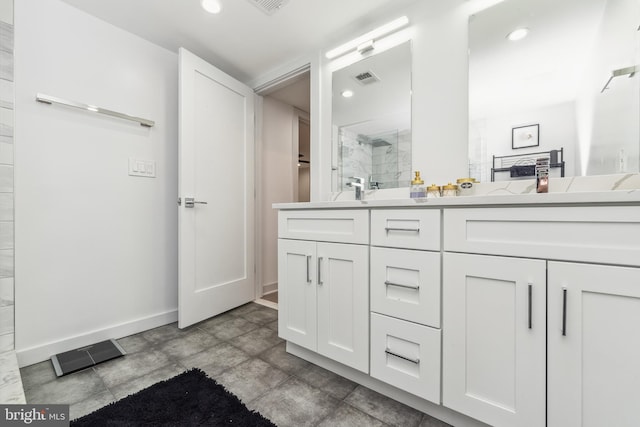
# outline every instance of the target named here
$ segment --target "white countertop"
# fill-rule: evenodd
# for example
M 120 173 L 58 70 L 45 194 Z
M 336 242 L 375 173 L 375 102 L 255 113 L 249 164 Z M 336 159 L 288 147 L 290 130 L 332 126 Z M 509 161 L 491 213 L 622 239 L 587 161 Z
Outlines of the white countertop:
M 406 207 L 474 207 L 497 206 L 543 206 L 621 204 L 640 204 L 640 174 L 623 174 L 557 178 L 550 182 L 550 193 L 536 194 L 535 179 L 482 183 L 476 183 L 473 189 L 475 195 L 428 199 L 409 199 L 409 188 L 386 190 L 366 190 L 363 201 L 354 201 L 354 191 L 334 193 L 331 200 L 306 203 L 277 203 L 272 206 L 276 209 L 342 209 L 365 208 Z
M 584 204 L 588 205 L 605 204 L 640 204 L 640 190 L 617 190 L 615 191 L 558 193 L 508 194 L 448 197 L 450 198 L 420 199 L 401 199 L 349 201 L 326 201 L 299 203 L 281 203 L 273 204 L 273 208 L 282 210 L 293 209 L 331 209 L 374 208 L 397 207 L 463 207 L 498 206 L 513 205 L 517 206 L 526 205 L 536 206 L 547 205 L 567 205 Z

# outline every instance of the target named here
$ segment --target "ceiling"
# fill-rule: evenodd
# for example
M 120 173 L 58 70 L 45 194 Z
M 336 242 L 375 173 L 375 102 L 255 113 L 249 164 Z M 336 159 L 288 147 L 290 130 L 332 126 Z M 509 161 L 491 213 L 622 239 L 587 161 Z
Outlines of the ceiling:
M 253 0 L 221 0 L 223 10 L 220 14 L 214 15 L 207 13 L 201 8 L 199 0 L 62 0 L 67 3 L 116 26 L 175 52 L 184 47 L 241 81 L 248 83 L 283 65 L 316 51 L 334 47 L 359 34 L 397 17 L 400 9 L 419 0 L 290 0 L 279 10 L 269 16 L 253 4 Z

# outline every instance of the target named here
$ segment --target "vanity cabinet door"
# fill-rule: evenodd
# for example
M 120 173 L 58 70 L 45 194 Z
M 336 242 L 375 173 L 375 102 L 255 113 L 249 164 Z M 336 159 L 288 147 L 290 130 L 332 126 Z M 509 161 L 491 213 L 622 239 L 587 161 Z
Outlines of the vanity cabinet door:
M 317 243 L 317 283 L 318 353 L 366 373 L 369 371 L 369 246 L 328 243 Z
M 608 426 L 625 427 L 638 426 L 640 422 L 640 269 L 597 265 L 554 262 L 549 262 L 548 275 L 548 427 Z
M 443 405 L 496 427 L 545 426 L 546 288 L 546 262 L 541 260 L 449 253 L 445 253 L 443 268 Z
M 317 293 L 316 270 L 316 242 L 282 239 L 278 239 L 278 284 L 279 292 L 278 315 L 278 333 L 281 338 L 316 352 L 317 346 L 317 322 L 316 303 Z

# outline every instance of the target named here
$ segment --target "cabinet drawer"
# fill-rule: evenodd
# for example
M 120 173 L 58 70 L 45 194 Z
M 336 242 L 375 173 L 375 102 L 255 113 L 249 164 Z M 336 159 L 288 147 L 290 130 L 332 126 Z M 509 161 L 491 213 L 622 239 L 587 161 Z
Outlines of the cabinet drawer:
M 302 211 L 282 210 L 278 212 L 278 238 L 322 241 L 342 243 L 369 244 L 369 213 L 367 209 L 357 210 L 331 210 L 306 210 Z
M 371 280 L 370 284 L 371 300 L 371 311 L 434 327 L 440 327 L 440 253 L 421 251 L 371 247 Z
M 440 330 L 377 314 L 371 313 L 371 376 L 436 404 L 440 404 L 440 387 L 441 343 Z
M 371 210 L 371 244 L 377 246 L 395 247 L 411 249 L 440 250 L 440 210 L 434 209 L 403 209 L 383 210 Z
M 534 258 L 640 266 L 640 206 L 599 206 L 592 207 L 493 208 L 446 209 L 444 215 L 444 247 L 446 251 L 516 256 Z

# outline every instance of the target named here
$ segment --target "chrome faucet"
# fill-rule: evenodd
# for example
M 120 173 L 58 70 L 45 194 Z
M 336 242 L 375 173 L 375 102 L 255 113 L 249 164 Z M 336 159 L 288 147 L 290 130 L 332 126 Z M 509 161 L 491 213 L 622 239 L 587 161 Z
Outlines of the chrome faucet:
M 373 179 L 373 175 L 370 175 L 369 178 L 369 183 L 368 183 L 370 191 L 371 190 L 376 190 L 380 189 L 380 184 L 378 181 L 374 181 Z
M 355 189 L 355 199 L 358 200 L 362 200 L 362 196 L 365 183 L 365 179 L 360 177 L 350 177 L 349 179 L 355 180 L 353 181 L 355 182 L 347 182 L 346 185 L 350 187 L 354 187 Z

